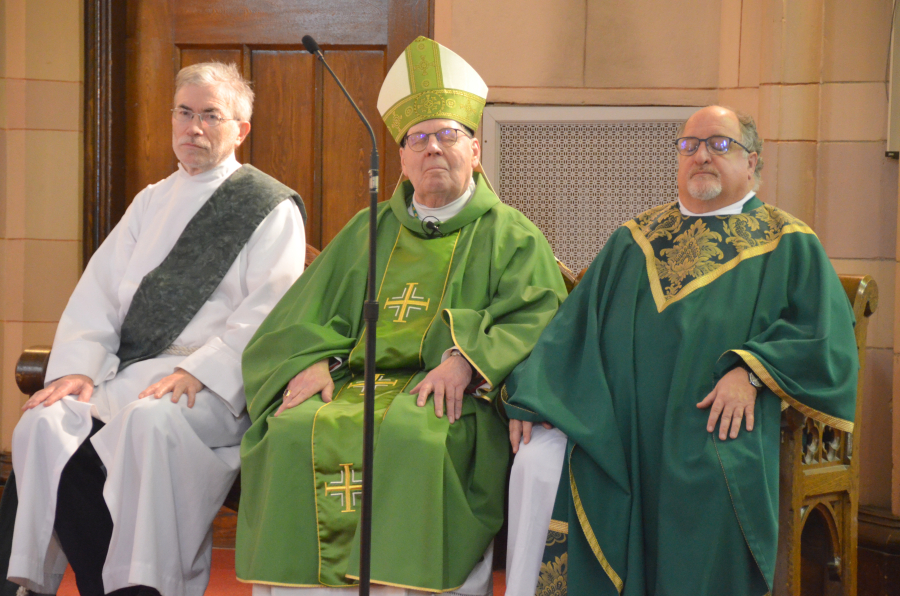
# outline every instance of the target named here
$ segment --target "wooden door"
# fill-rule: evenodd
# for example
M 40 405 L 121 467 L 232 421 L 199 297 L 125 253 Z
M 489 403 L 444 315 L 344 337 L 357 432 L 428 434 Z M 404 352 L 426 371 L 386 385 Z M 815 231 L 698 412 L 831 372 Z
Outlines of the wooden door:
M 171 116 L 175 73 L 184 66 L 210 60 L 236 63 L 253 85 L 256 96 L 251 132 L 238 154 L 239 161 L 252 164 L 297 190 L 304 199 L 309 216 L 307 241 L 321 249 L 355 213 L 368 205 L 369 137 L 350 106 L 319 61 L 305 51 L 300 41 L 307 33 L 316 38 L 333 70 L 342 80 L 374 128 L 381 161 L 381 199 L 392 190 L 400 172 L 396 145 L 387 133 L 375 108 L 379 88 L 389 67 L 415 36 L 431 34 L 431 0 L 87 0 L 86 16 L 85 262 L 140 189 L 169 175 L 177 165 L 171 146 Z

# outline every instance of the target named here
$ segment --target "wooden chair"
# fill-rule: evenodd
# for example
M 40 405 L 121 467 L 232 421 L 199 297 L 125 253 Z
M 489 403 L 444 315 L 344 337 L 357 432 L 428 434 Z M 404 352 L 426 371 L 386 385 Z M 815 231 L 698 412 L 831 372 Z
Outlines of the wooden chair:
M 871 276 L 853 276 L 841 275 L 841 282 L 852 304 L 856 322 L 855 335 L 860 365 L 856 404 L 854 434 L 846 433 L 806 417 L 791 407 L 782 414 L 780 468 L 779 541 L 775 575 L 774 596 L 823 595 L 827 580 L 840 582 L 844 596 L 857 596 L 857 560 L 859 488 L 859 454 L 868 318 L 876 311 L 878 303 L 878 288 Z

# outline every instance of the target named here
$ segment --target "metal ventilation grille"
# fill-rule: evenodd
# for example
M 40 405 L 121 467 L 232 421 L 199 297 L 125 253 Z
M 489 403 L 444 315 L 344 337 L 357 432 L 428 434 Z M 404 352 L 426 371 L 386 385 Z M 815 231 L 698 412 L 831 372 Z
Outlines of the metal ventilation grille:
M 681 121 L 663 122 L 620 122 L 570 123 L 499 123 L 499 188 L 502 201 L 521 211 L 544 232 L 558 258 L 576 273 L 589 265 L 613 232 L 626 221 L 651 207 L 677 199 L 677 156 L 672 143 Z

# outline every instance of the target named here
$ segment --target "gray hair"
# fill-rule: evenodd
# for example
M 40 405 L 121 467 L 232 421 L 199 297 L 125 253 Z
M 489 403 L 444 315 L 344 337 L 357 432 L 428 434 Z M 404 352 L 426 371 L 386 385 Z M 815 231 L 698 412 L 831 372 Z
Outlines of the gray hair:
M 762 181 L 761 172 L 763 168 L 763 159 L 762 155 L 763 147 L 763 141 L 759 134 L 755 121 L 750 115 L 724 106 L 719 106 L 733 112 L 738 119 L 741 136 L 741 144 L 747 148 L 748 153 L 757 153 L 757 161 L 753 175 L 754 177 L 754 191 L 758 189 Z M 675 138 L 681 137 L 684 132 L 687 122 L 687 120 L 680 125 Z
M 759 189 L 762 181 L 761 172 L 763 168 L 763 159 L 762 155 L 763 147 L 763 141 L 758 132 L 755 121 L 749 114 L 732 110 L 738 118 L 742 139 L 742 143 L 750 153 L 757 153 L 757 160 L 754 172 L 754 191 Z
M 222 84 L 226 102 L 233 111 L 232 117 L 242 121 L 250 121 L 252 114 L 254 95 L 249 82 L 243 78 L 236 64 L 232 63 L 226 64 L 219 62 L 209 62 L 192 65 L 181 69 L 175 79 L 175 94 L 183 87 L 187 85 L 206 86 Z

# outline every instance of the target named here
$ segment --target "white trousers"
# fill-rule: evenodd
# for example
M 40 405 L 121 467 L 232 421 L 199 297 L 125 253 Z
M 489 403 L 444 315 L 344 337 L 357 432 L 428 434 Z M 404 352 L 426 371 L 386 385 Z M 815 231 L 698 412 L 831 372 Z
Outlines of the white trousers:
M 558 429 L 547 429 L 540 425 L 534 425 L 529 444 L 521 443 L 512 467 L 509 489 L 508 535 L 506 577 L 506 596 L 534 596 L 553 509 L 566 451 L 567 436 Z
M 53 530 L 58 484 L 63 467 L 88 435 L 92 426 L 91 417 L 106 418 L 106 424 L 91 440 L 108 473 L 103 494 L 115 526 L 103 572 L 104 589 L 108 592 L 131 585 L 146 585 L 158 589 L 163 596 L 201 596 L 208 585 L 211 560 L 212 522 L 237 474 L 240 462 L 238 442 L 250 423 L 246 414 L 236 418 L 221 399 L 206 390 L 199 392 L 193 408 L 188 409 L 186 396 L 174 405 L 168 396 L 161 399 L 135 399 L 120 409 L 98 415 L 97 403 L 82 403 L 69 396 L 48 407 L 39 406 L 24 413 L 13 434 L 13 466 L 16 474 L 19 499 L 8 578 L 35 592 L 55 594 L 67 564 Z M 135 381 L 129 392 L 135 395 L 154 381 L 146 378 Z M 103 399 L 103 384 L 95 392 L 95 398 Z
M 481 559 L 470 574 L 463 585 L 458 590 L 442 593 L 448 596 L 491 596 L 493 589 L 493 542 L 491 542 Z M 253 584 L 253 596 L 351 596 L 357 592 L 357 587 L 347 588 L 319 587 L 312 588 L 286 587 L 259 584 Z M 372 584 L 369 591 L 372 596 L 427 596 L 433 593 L 416 590 L 382 585 Z

